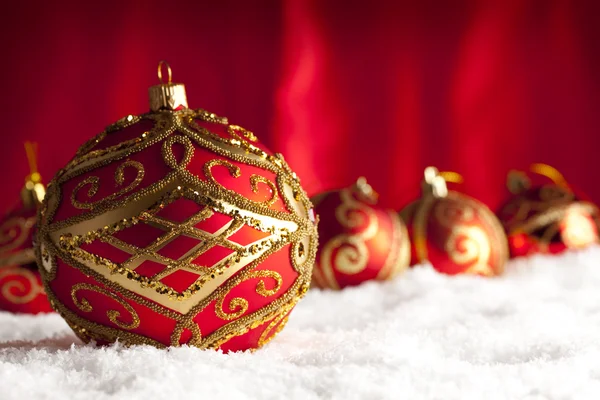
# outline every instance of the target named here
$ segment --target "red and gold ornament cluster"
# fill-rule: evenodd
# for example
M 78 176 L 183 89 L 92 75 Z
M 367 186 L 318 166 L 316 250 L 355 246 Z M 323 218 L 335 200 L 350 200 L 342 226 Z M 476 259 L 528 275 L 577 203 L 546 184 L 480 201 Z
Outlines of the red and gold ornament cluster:
M 50 184 L 40 215 L 37 252 L 38 261 L 47 293 L 53 305 L 82 340 L 102 343 L 149 344 L 157 347 L 187 345 L 231 351 L 255 349 L 267 342 L 283 328 L 292 309 L 309 288 L 317 245 L 317 231 L 312 206 L 299 181 L 281 155 L 270 153 L 252 133 L 208 111 L 188 109 L 183 85 L 171 83 L 169 70 L 169 81 L 150 88 L 151 113 L 125 117 L 85 144 L 65 168 L 58 172 Z
M 532 187 L 532 179 L 523 173 L 513 171 L 509 174 L 508 185 L 512 195 L 499 210 L 498 217 L 483 203 L 457 191 L 448 189 L 447 182 L 459 183 L 462 178 L 459 174 L 438 171 L 435 167 L 425 168 L 421 197 L 402 209 L 400 221 L 395 213 L 378 207 L 376 194 L 362 177 L 351 187 L 322 194 L 312 199 L 321 222 L 319 229 L 320 243 L 313 274 L 313 285 L 323 288 L 337 289 L 360 284 L 366 281 L 390 279 L 405 269 L 408 264 L 413 265 L 429 262 L 437 271 L 447 274 L 474 274 L 484 276 L 496 276 L 503 273 L 508 258 L 538 253 L 558 253 L 568 249 L 579 249 L 599 241 L 600 212 L 597 207 L 569 185 L 558 171 L 544 164 L 534 164 L 531 171 L 549 178 L 551 182 Z
M 545 164 L 533 164 L 530 169 L 532 174 L 512 170 L 508 175 L 507 186 L 511 195 L 499 209 L 498 214 L 508 236 L 511 257 L 525 256 L 533 254 L 557 254 L 569 249 L 580 249 L 599 242 L 600 211 L 584 194 L 572 188 L 557 170 Z
M 451 176 L 447 173 L 440 174 L 435 167 L 428 167 L 425 171 L 421 198 L 406 206 L 400 213 L 378 207 L 376 194 L 364 178 L 360 178 L 353 186 L 312 197 L 316 212 L 320 219 L 319 230 L 320 243 L 313 273 L 313 282 L 316 287 L 335 289 L 358 285 L 366 281 L 391 279 L 410 266 L 429 261 L 437 271 L 448 274 L 475 274 L 485 276 L 495 276 L 502 273 L 508 256 L 507 240 L 502 226 L 491 210 L 482 203 L 473 198 L 447 188 L 445 179 Z
M 378 195 L 363 177 L 349 187 L 308 198 L 296 176 L 281 155 L 272 153 L 249 131 L 207 111 L 188 109 L 183 85 L 169 82 L 162 83 L 162 71 L 159 63 L 160 84 L 150 88 L 150 113 L 138 116 L 130 115 L 111 125 L 81 147 L 73 159 L 54 177 L 38 213 L 35 255 L 32 243 L 36 212 L 45 193 L 35 168 L 28 178 L 20 206 L 6 215 L 0 226 L 0 308 L 7 311 L 37 313 L 56 309 L 82 340 L 102 343 L 149 344 L 158 347 L 186 345 L 230 351 L 257 349 L 274 337 L 284 326 L 293 308 L 312 284 L 318 288 L 341 289 L 374 280 L 390 280 L 412 265 L 428 262 L 441 273 L 492 276 L 502 274 L 508 257 L 540 253 L 557 253 L 570 248 L 581 248 L 599 241 L 599 209 L 571 187 L 555 169 L 538 163 L 531 170 L 553 181 L 536 187 L 525 173 L 510 172 L 507 184 L 512 194 L 496 215 L 480 201 L 447 187 L 457 177 L 428 166 L 425 170 L 421 197 L 398 212 L 377 206 Z M 38 271 L 32 263 L 37 257 Z

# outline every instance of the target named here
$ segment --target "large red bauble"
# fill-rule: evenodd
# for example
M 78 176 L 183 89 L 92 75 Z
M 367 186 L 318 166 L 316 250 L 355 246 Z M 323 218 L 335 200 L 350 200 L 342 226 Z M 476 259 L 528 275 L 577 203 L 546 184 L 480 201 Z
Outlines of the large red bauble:
M 489 208 L 475 199 L 455 191 L 448 191 L 442 177 L 437 174 L 437 170 L 427 168 L 423 197 L 402 209 L 401 216 L 407 225 L 411 239 L 411 265 L 429 261 L 437 271 L 448 274 L 474 274 L 486 276 L 498 275 L 502 273 L 508 256 L 507 241 L 501 225 Z
M 181 105 L 180 92 L 173 90 L 158 103 L 180 106 L 122 119 L 83 146 L 71 162 L 55 176 L 51 183 L 41 212 L 38 255 L 46 290 L 55 308 L 83 341 L 95 340 L 100 343 L 150 344 L 158 347 L 188 345 L 232 351 L 258 348 L 269 340 L 283 327 L 292 308 L 308 289 L 317 245 L 317 232 L 310 201 L 281 155 L 271 153 L 248 131 L 204 110 L 190 110 Z M 169 91 L 173 85 L 164 84 L 159 89 Z
M 511 257 L 525 256 L 533 254 L 557 254 L 569 249 L 580 249 L 599 242 L 600 212 L 596 205 L 587 200 L 586 196 L 576 191 L 562 179 L 562 175 L 554 182 L 538 184 L 532 187 L 532 182 L 531 178 L 523 173 L 513 171 L 509 174 L 508 185 L 512 194 L 499 209 L 498 216 L 507 232 Z M 531 168 L 539 172 L 550 171 L 549 177 L 559 174 L 556 170 L 543 164 L 534 164 Z
M 408 266 L 410 254 L 410 246 L 406 228 L 396 212 L 378 207 L 371 188 L 362 177 L 355 185 L 338 191 L 329 192 L 313 198 L 316 212 L 320 219 L 319 228 L 320 244 L 313 273 L 313 282 L 316 287 L 337 289 L 360 284 L 369 280 L 388 280 L 400 273 Z
M 34 314 L 53 311 L 44 290 L 38 269 L 35 263 L 35 258 L 33 246 L 33 233 L 37 212 L 34 206 L 29 207 L 19 202 L 18 206 L 5 215 L 0 225 L 0 310 L 18 313 L 27 313 Z

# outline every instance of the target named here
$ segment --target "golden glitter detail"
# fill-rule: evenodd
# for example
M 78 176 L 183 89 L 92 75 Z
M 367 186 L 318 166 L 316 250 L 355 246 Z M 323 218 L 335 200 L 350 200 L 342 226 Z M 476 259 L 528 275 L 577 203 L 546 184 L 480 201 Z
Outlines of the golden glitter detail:
M 118 166 L 115 175 L 115 179 L 116 187 L 122 186 L 125 182 L 125 178 L 124 174 L 125 168 L 130 167 L 136 169 L 136 178 L 128 185 L 117 192 L 97 201 L 89 202 L 82 202 L 77 199 L 79 191 L 89 185 L 86 195 L 90 199 L 96 195 L 99 188 L 100 178 L 96 176 L 89 177 L 79 183 L 72 192 L 71 198 L 71 202 L 73 206 L 79 209 L 88 209 L 93 208 L 99 204 L 99 203 L 111 201 L 136 188 L 141 182 L 144 176 L 144 168 L 142 164 L 136 161 L 129 160 Z
M 261 278 L 256 285 L 256 293 L 264 297 L 269 297 L 275 295 L 281 288 L 283 281 L 281 275 L 275 271 L 265 270 L 257 270 L 247 275 L 241 282 L 252 279 Z M 232 320 L 241 316 L 248 310 L 249 304 L 245 298 L 237 297 L 230 300 L 227 307 L 229 311 L 225 311 L 224 306 L 225 297 L 230 293 L 228 292 L 218 299 L 215 307 L 215 311 L 218 317 L 225 320 Z M 264 278 L 272 278 L 276 283 L 273 289 L 266 289 Z
M 81 290 L 86 290 L 102 294 L 114 300 L 126 309 L 130 313 L 132 321 L 131 323 L 125 323 L 119 320 L 121 313 L 116 310 L 109 310 L 107 313 L 108 319 L 121 329 L 129 330 L 137 328 L 140 323 L 139 317 L 132 306 L 116 295 L 100 287 L 85 283 L 78 283 L 73 286 L 71 290 L 71 296 L 74 303 L 79 309 L 85 312 L 90 312 L 94 310 L 86 298 L 82 297 L 79 301 L 77 297 L 77 292 Z
M 14 217 L 5 221 L 0 227 L 0 265 L 9 265 L 9 262 L 2 262 L 2 259 L 6 257 L 11 256 L 10 251 L 18 248 L 24 244 L 29 237 L 31 230 L 35 223 L 35 217 L 26 218 L 22 217 Z
M 273 338 L 283 329 L 287 322 L 289 317 L 289 314 L 295 305 L 295 302 L 282 308 L 280 313 L 276 315 L 273 319 L 264 330 L 259 338 L 258 342 L 258 346 L 261 347 L 268 343 Z
M 312 206 L 297 177 L 279 154 L 270 155 L 251 143 L 256 139 L 251 132 L 227 124 L 227 120 L 205 110 L 187 110 L 168 111 L 128 117 L 118 122 L 90 141 L 65 168 L 58 172 L 48 187 L 48 193 L 39 214 L 39 238 L 36 255 L 48 297 L 54 309 L 60 313 L 82 340 L 119 341 L 125 345 L 148 344 L 161 348 L 166 345 L 145 336 L 88 321 L 70 310 L 57 299 L 49 286 L 56 276 L 57 258 L 72 266 L 123 298 L 141 305 L 176 322 L 169 345 L 178 346 L 185 328 L 193 332 L 188 344 L 203 348 L 217 348 L 228 340 L 275 318 L 284 306 L 293 304 L 307 292 L 317 245 L 316 224 L 307 217 Z M 155 250 L 139 249 L 118 240 L 113 234 L 139 223 L 148 223 L 166 232 L 159 241 L 173 228 L 172 223 L 155 214 L 177 196 L 185 196 L 208 209 L 197 218 L 208 218 L 214 213 L 221 213 L 233 218 L 231 225 L 223 227 L 222 233 L 233 234 L 243 223 L 271 235 L 246 247 L 231 242 L 227 245 L 235 252 L 227 259 L 234 263 L 247 257 L 247 264 L 238 265 L 235 275 L 228 271 L 229 261 L 207 268 L 196 266 L 194 271 L 207 271 L 186 290 L 179 293 L 151 278 L 142 277 L 135 272 L 135 255 L 142 250 L 144 257 L 161 263 L 165 262 Z M 163 160 L 172 170 L 161 179 L 144 188 L 108 201 L 102 201 L 84 213 L 59 221 L 54 218 L 62 199 L 62 188 L 66 182 L 99 168 L 122 160 L 126 162 L 129 156 L 156 144 L 161 145 Z M 274 297 L 269 304 L 253 312 L 242 315 L 203 337 L 194 319 L 200 312 L 252 275 L 265 259 L 289 244 L 293 247 L 289 258 L 299 275 L 287 291 Z M 281 198 L 290 212 L 272 210 L 267 203 L 253 201 L 236 192 L 224 188 L 186 168 L 197 148 L 236 162 L 269 171 L 275 175 L 273 193 Z M 102 150 L 93 150 L 107 136 L 142 120 L 153 120 L 154 127 L 139 137 Z M 80 246 L 98 240 L 132 254 L 132 260 L 119 264 L 82 250 Z M 150 301 L 145 294 L 149 288 L 169 300 L 183 300 L 202 290 L 206 292 L 184 313 L 176 312 L 165 302 Z M 223 138 L 204 128 L 193 127 L 196 119 L 226 126 L 230 138 Z M 201 231 L 188 230 L 181 235 L 194 237 L 202 243 L 183 258 L 202 253 L 210 237 Z M 112 277 L 115 273 L 139 284 L 140 290 L 122 285 L 122 281 Z M 144 212 L 131 212 L 141 201 L 159 208 L 148 207 Z M 185 260 L 175 260 L 173 270 L 187 268 Z M 299 258 L 296 250 L 300 242 L 305 243 L 306 253 Z M 184 146 L 183 158 L 173 153 L 174 146 Z M 206 289 L 201 289 L 208 283 L 227 277 L 223 282 Z M 125 217 L 116 221 L 106 217 L 116 213 Z M 256 190 L 261 189 L 261 178 L 254 178 Z M 290 186 L 293 198 L 283 191 L 284 185 Z M 112 274 L 101 272 L 104 267 Z M 102 224 L 92 222 L 104 219 Z

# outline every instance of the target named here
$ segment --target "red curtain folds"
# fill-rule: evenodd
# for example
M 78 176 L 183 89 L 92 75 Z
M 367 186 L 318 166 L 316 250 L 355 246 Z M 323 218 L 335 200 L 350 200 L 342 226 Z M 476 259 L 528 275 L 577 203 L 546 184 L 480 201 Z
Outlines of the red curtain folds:
M 363 174 L 380 193 L 383 204 L 397 209 L 417 195 L 423 168 L 430 164 L 465 175 L 463 190 L 494 207 L 503 199 L 506 172 L 512 168 L 526 168 L 531 162 L 546 162 L 560 169 L 569 180 L 600 202 L 600 187 L 596 182 L 600 93 L 600 2 L 591 1 L 343 1 L 292 0 L 288 1 L 90 2 L 13 2 L 4 6 L 0 27 L 3 58 L 1 71 L 3 120 L 1 164 L 3 195 L 0 199 L 0 211 L 13 204 L 28 171 L 23 142 L 30 139 L 40 143 L 40 169 L 46 181 L 67 162 L 81 143 L 121 116 L 147 111 L 147 87 L 156 82 L 155 67 L 160 58 L 171 62 L 175 81 L 186 83 L 190 105 L 211 110 L 253 131 L 271 148 L 284 154 L 311 194 L 350 183 Z

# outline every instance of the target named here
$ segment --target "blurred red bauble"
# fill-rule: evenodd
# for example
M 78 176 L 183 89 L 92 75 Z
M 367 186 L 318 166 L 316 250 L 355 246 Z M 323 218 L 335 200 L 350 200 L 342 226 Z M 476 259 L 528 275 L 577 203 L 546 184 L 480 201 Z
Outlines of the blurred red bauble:
M 486 276 L 494 276 L 502 273 L 508 256 L 507 241 L 502 226 L 489 208 L 482 203 L 470 197 L 455 191 L 448 191 L 445 178 L 433 167 L 428 167 L 425 171 L 422 197 L 402 210 L 401 215 L 407 225 L 411 239 L 411 265 L 428 261 L 440 272 L 448 274 L 476 274 Z
M 37 209 L 43 198 L 45 190 L 35 164 L 35 145 L 31 143 L 26 143 L 26 148 L 32 170 L 32 174 L 27 177 L 26 184 L 21 193 L 21 198 L 17 206 L 6 214 L 0 222 L 0 310 L 18 313 L 27 313 L 34 314 L 53 311 L 45 293 L 35 259 L 33 244 L 33 234 L 37 216 Z
M 313 272 L 313 284 L 319 288 L 341 289 L 347 286 L 354 286 L 370 280 L 389 280 L 407 268 L 410 258 L 410 247 L 407 230 L 395 211 L 382 209 L 376 205 L 377 195 L 363 177 L 352 186 L 338 191 L 327 192 L 312 199 L 319 219 L 319 234 L 320 244 Z
M 582 193 L 573 189 L 556 169 L 544 164 L 532 164 L 531 171 L 536 175 L 528 175 L 523 172 L 512 171 L 508 174 L 507 183 L 511 196 L 499 209 L 498 216 L 504 227 L 508 236 L 511 257 L 524 256 L 534 254 L 557 254 L 569 249 L 580 249 L 599 242 L 599 230 L 600 214 L 598 208 Z M 537 180 L 546 180 L 542 184 Z
M 282 156 L 268 151 L 251 132 L 207 111 L 187 109 L 184 85 L 171 83 L 169 75 L 169 82 L 150 87 L 150 112 L 139 116 L 130 115 L 118 121 L 81 147 L 73 159 L 52 179 L 40 214 L 37 255 L 47 293 L 53 305 L 82 340 L 100 343 L 148 344 L 158 347 L 186 345 L 229 351 L 256 349 L 270 340 L 283 328 L 292 309 L 309 288 L 317 243 L 317 232 L 312 206 L 297 177 L 286 164 Z

